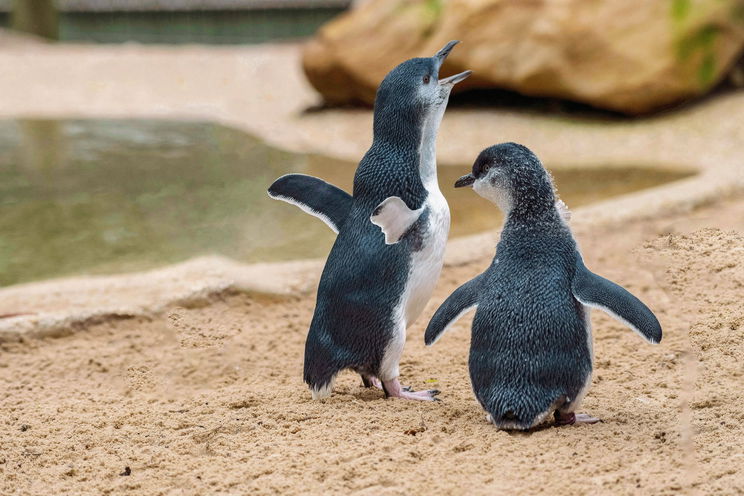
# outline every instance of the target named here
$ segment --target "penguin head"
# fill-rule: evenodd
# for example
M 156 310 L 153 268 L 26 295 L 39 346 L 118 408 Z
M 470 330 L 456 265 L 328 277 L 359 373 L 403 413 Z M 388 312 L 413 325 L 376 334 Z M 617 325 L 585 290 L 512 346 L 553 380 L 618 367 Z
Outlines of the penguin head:
M 503 143 L 486 148 L 479 154 L 472 167 L 472 172 L 456 180 L 455 187 L 472 186 L 476 193 L 498 205 L 505 214 L 518 213 L 526 215 L 532 215 L 555 208 L 555 196 L 551 177 L 535 154 L 524 146 L 514 143 Z
M 439 80 L 439 71 L 445 60 L 458 41 L 450 41 L 432 57 L 410 59 L 400 64 L 388 73 L 378 88 L 375 101 L 374 124 L 376 138 L 385 135 L 392 137 L 403 136 L 422 126 L 429 121 L 431 116 L 437 115 L 441 118 L 453 86 L 467 78 L 473 71 L 467 71 Z

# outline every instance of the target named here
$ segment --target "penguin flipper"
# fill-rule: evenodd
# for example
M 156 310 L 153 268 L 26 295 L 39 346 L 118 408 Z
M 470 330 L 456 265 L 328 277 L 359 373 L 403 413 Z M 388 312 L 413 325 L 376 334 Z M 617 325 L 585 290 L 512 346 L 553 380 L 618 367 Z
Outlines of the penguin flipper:
M 302 174 L 289 174 L 280 177 L 269 187 L 268 193 L 271 198 L 284 201 L 294 205 L 306 212 L 324 221 L 337 234 L 352 207 L 353 197 L 344 191 L 318 178 Z
M 425 208 L 423 207 L 416 210 L 411 210 L 402 199 L 396 196 L 392 196 L 387 198 L 376 207 L 370 219 L 371 222 L 381 228 L 385 236 L 385 243 L 389 245 L 397 243 L 418 219 Z
M 480 290 L 482 275 L 480 275 L 461 286 L 453 292 L 437 310 L 426 328 L 424 339 L 427 346 L 430 346 L 437 342 L 440 338 L 448 329 L 453 324 L 461 317 L 470 310 L 477 307 Z
M 655 344 L 660 342 L 662 338 L 662 329 L 658 320 L 651 310 L 635 296 L 620 286 L 600 276 L 593 273 L 586 268 L 580 256 L 578 256 L 576 270 L 572 283 L 572 291 L 575 298 L 581 303 L 587 306 L 601 309 L 629 327 L 648 341 Z

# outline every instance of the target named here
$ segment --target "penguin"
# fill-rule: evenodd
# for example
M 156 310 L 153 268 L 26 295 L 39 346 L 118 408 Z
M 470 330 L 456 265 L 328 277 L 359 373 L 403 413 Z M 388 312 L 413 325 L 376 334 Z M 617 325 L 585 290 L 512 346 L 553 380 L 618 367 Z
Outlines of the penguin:
M 355 174 L 352 195 L 320 179 L 300 174 L 291 174 L 278 178 L 267 190 L 270 197 L 288 202 L 321 219 L 337 234 L 320 279 L 316 303 L 305 346 L 304 378 L 315 400 L 330 397 L 336 375 L 348 368 L 360 374 L 365 387 L 380 386 L 387 397 L 432 401 L 439 392 L 435 390 L 414 391 L 399 384 L 399 364 L 406 337 L 406 330 L 420 314 L 430 297 L 441 270 L 450 221 L 449 207 L 438 186 L 435 147 L 437 132 L 453 86 L 470 75 L 470 70 L 440 80 L 438 71 L 457 41 L 451 41 L 432 57 L 408 59 L 389 72 L 378 88 L 374 108 L 373 143 L 359 164 Z
M 599 422 L 597 418 L 575 413 L 590 386 L 593 364 L 592 334 L 589 316 L 590 308 L 599 308 L 616 318 L 651 343 L 660 343 L 662 330 L 658 320 L 648 307 L 622 287 L 590 271 L 585 265 L 567 222 L 568 214 L 563 203 L 556 199 L 551 177 L 539 160 L 528 148 L 512 142 L 488 147 L 479 154 L 470 173 L 457 180 L 455 187 L 472 186 L 476 193 L 496 204 L 504 213 L 506 218 L 494 258 L 487 270 L 454 291 L 436 311 L 425 331 L 425 345 L 432 346 L 454 322 L 469 310 L 475 309 L 469 357 L 469 372 L 475 396 L 487 413 L 487 419 L 501 429 L 528 430 L 547 420 L 552 412 L 556 425 Z

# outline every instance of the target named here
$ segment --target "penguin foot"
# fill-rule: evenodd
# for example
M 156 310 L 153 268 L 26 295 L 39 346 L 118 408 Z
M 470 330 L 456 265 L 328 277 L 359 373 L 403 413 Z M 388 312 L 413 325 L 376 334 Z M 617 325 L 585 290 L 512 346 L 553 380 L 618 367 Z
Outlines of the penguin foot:
M 439 390 L 424 390 L 415 392 L 411 391 L 401 391 L 401 394 L 398 396 L 390 396 L 408 400 L 431 401 L 440 401 L 436 396 L 441 393 Z
M 554 414 L 555 421 L 555 425 L 558 426 L 572 425 L 578 423 L 583 423 L 592 424 L 597 423 L 602 421 L 598 418 L 592 417 L 587 414 L 575 414 L 574 412 L 566 413 L 562 413 L 556 410 Z
M 603 421 L 599 418 L 593 417 L 587 414 L 575 414 L 575 422 L 578 423 L 582 423 L 593 424 L 598 423 Z
M 362 379 L 363 387 L 367 388 L 374 387 L 379 389 L 383 389 L 382 383 L 377 377 L 373 376 L 369 376 L 361 375 Z
M 439 390 L 412 391 L 410 387 L 401 387 L 401 386 L 397 378 L 389 381 L 383 381 L 382 385 L 385 392 L 386 397 L 400 398 L 403 399 L 425 401 L 440 401 L 434 397 L 441 393 Z

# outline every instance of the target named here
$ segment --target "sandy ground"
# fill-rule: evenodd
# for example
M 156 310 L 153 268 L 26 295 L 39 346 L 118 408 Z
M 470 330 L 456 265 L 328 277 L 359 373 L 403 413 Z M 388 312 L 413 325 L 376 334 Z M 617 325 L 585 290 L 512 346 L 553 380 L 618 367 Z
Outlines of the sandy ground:
M 403 381 L 417 389 L 436 387 L 442 390 L 440 404 L 383 399 L 381 391 L 362 389 L 354 373 L 342 374 L 331 399 L 313 403 L 301 381 L 303 346 L 315 296 L 270 297 L 226 292 L 197 307 L 169 307 L 161 317 L 123 319 L 92 326 L 67 337 L 0 344 L 0 494 L 526 494 L 742 494 L 744 490 L 744 417 L 742 413 L 744 250 L 744 199 L 708 206 L 686 215 L 668 216 L 611 229 L 578 229 L 588 267 L 621 283 L 641 297 L 656 311 L 666 331 L 662 344 L 653 347 L 605 315 L 594 312 L 596 364 L 594 382 L 582 409 L 605 421 L 594 426 L 550 427 L 529 434 L 500 432 L 485 422 L 483 413 L 471 394 L 466 367 L 470 318 L 461 320 L 434 348 L 423 347 L 423 328 L 438 304 L 459 284 L 482 270 L 490 260 L 446 268 L 425 314 L 410 330 L 401 368 Z

